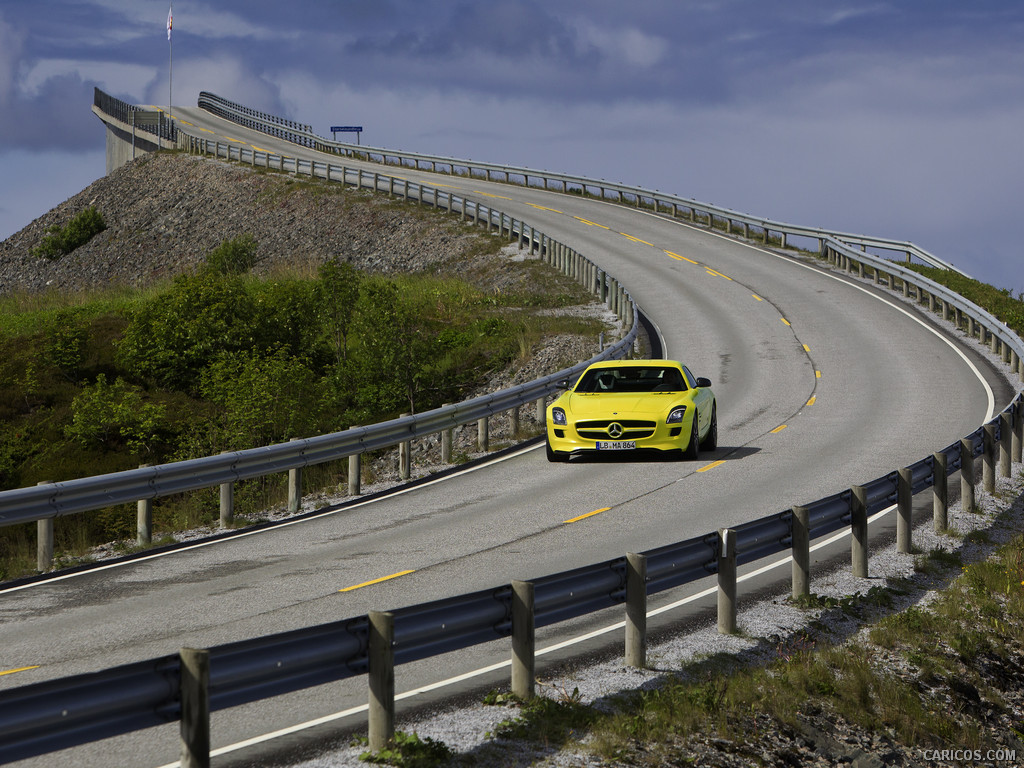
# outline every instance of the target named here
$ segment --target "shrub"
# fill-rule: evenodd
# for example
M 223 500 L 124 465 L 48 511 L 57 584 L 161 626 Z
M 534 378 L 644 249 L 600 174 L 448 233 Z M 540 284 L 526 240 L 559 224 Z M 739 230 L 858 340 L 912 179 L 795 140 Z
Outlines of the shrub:
M 209 253 L 206 258 L 207 266 L 215 272 L 222 275 L 245 274 L 256 264 L 257 242 L 251 234 L 245 234 L 232 239 L 226 239 L 216 248 Z
M 111 449 L 123 446 L 136 455 L 149 454 L 165 428 L 164 407 L 144 402 L 141 390 L 119 378 L 112 384 L 108 384 L 105 374 L 100 374 L 94 384 L 86 387 L 72 401 L 72 423 L 65 428 L 65 435 L 77 441 L 87 448 L 99 447 Z
M 34 255 L 54 260 L 70 253 L 90 240 L 97 234 L 106 229 L 106 224 L 102 216 L 95 207 L 89 207 L 73 217 L 69 223 L 62 228 L 57 225 L 51 227 L 38 246 L 32 250 Z

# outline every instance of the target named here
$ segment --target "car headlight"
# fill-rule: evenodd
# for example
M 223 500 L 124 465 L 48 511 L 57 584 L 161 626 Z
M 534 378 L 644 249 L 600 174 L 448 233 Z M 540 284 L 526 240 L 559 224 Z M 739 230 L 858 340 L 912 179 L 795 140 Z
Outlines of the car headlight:
M 567 422 L 565 411 L 559 407 L 552 408 L 552 420 L 555 425 L 566 426 Z
M 667 424 L 681 423 L 686 412 L 686 406 L 681 406 L 673 409 L 669 414 L 667 420 Z

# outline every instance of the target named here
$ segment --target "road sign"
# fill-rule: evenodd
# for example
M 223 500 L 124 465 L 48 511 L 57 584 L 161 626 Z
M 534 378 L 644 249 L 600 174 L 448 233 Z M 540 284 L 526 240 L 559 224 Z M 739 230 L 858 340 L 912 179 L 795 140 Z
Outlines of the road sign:
M 332 126 L 331 129 L 333 140 L 337 141 L 337 132 L 355 132 L 357 135 L 357 144 L 360 144 L 360 138 L 363 127 L 361 126 Z

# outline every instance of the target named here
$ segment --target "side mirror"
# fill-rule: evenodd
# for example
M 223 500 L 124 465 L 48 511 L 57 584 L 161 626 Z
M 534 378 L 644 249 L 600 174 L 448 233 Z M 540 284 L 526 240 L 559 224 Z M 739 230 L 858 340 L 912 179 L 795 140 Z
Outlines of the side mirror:
M 697 377 L 696 384 L 697 388 L 704 388 L 711 387 L 712 383 L 710 379 L 703 377 Z

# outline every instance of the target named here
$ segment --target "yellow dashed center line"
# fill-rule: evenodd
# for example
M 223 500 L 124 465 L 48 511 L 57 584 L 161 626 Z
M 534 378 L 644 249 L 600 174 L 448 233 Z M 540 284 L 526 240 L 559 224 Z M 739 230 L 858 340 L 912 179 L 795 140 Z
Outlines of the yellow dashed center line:
M 787 326 L 791 326 L 791 324 L 788 320 L 784 318 L 780 318 L 783 323 Z
M 250 145 L 255 151 L 262 152 L 268 154 L 272 154 L 272 151 L 268 149 L 261 148 L 254 145 Z
M 815 372 L 816 378 L 820 379 L 822 375 L 821 371 L 820 370 L 816 370 Z
M 772 430 L 771 429 L 771 434 L 776 434 L 788 427 L 784 424 Z
M 413 573 L 415 571 L 411 569 L 399 572 L 355 585 L 338 590 L 340 592 L 347 592 L 351 591 L 406 575 Z
M 527 203 L 532 207 L 538 210 L 552 212 L 558 214 L 564 215 L 564 212 L 559 210 L 535 204 L 531 203 Z
M 762 300 L 764 299 L 756 294 L 752 294 L 752 297 L 756 300 L 760 302 L 764 301 Z
M 806 406 L 812 406 L 815 402 L 817 397 L 813 396 L 807 401 Z
M 506 200 L 511 200 L 511 198 L 495 194 L 488 193 L 481 191 L 477 190 L 473 190 L 474 194 L 479 194 L 486 197 L 499 199 Z
M 698 472 L 705 472 L 715 468 L 725 463 L 725 460 L 718 460 L 696 470 Z
M 0 676 L 8 675 L 31 670 L 39 668 L 40 665 L 32 665 L 13 669 L 0 671 Z
M 808 345 L 804 344 L 802 345 L 804 350 L 804 351 L 809 353 L 810 351 L 810 349 Z
M 609 230 L 610 228 L 604 225 L 582 218 L 578 216 L 574 216 L 574 218 L 583 223 L 589 226 L 596 226 L 605 230 Z
M 628 239 L 634 242 L 654 247 L 652 243 L 637 237 L 628 234 L 623 232 L 618 233 Z
M 668 250 L 664 250 L 664 253 L 674 259 L 686 261 L 692 264 L 698 265 L 699 263 L 694 260 Z
M 706 271 L 711 275 L 721 277 L 727 280 L 731 281 L 733 279 L 719 272 L 708 267 L 705 267 Z
M 612 509 L 609 507 L 605 507 L 564 521 L 563 522 L 567 524 L 576 522 L 590 517 Z

